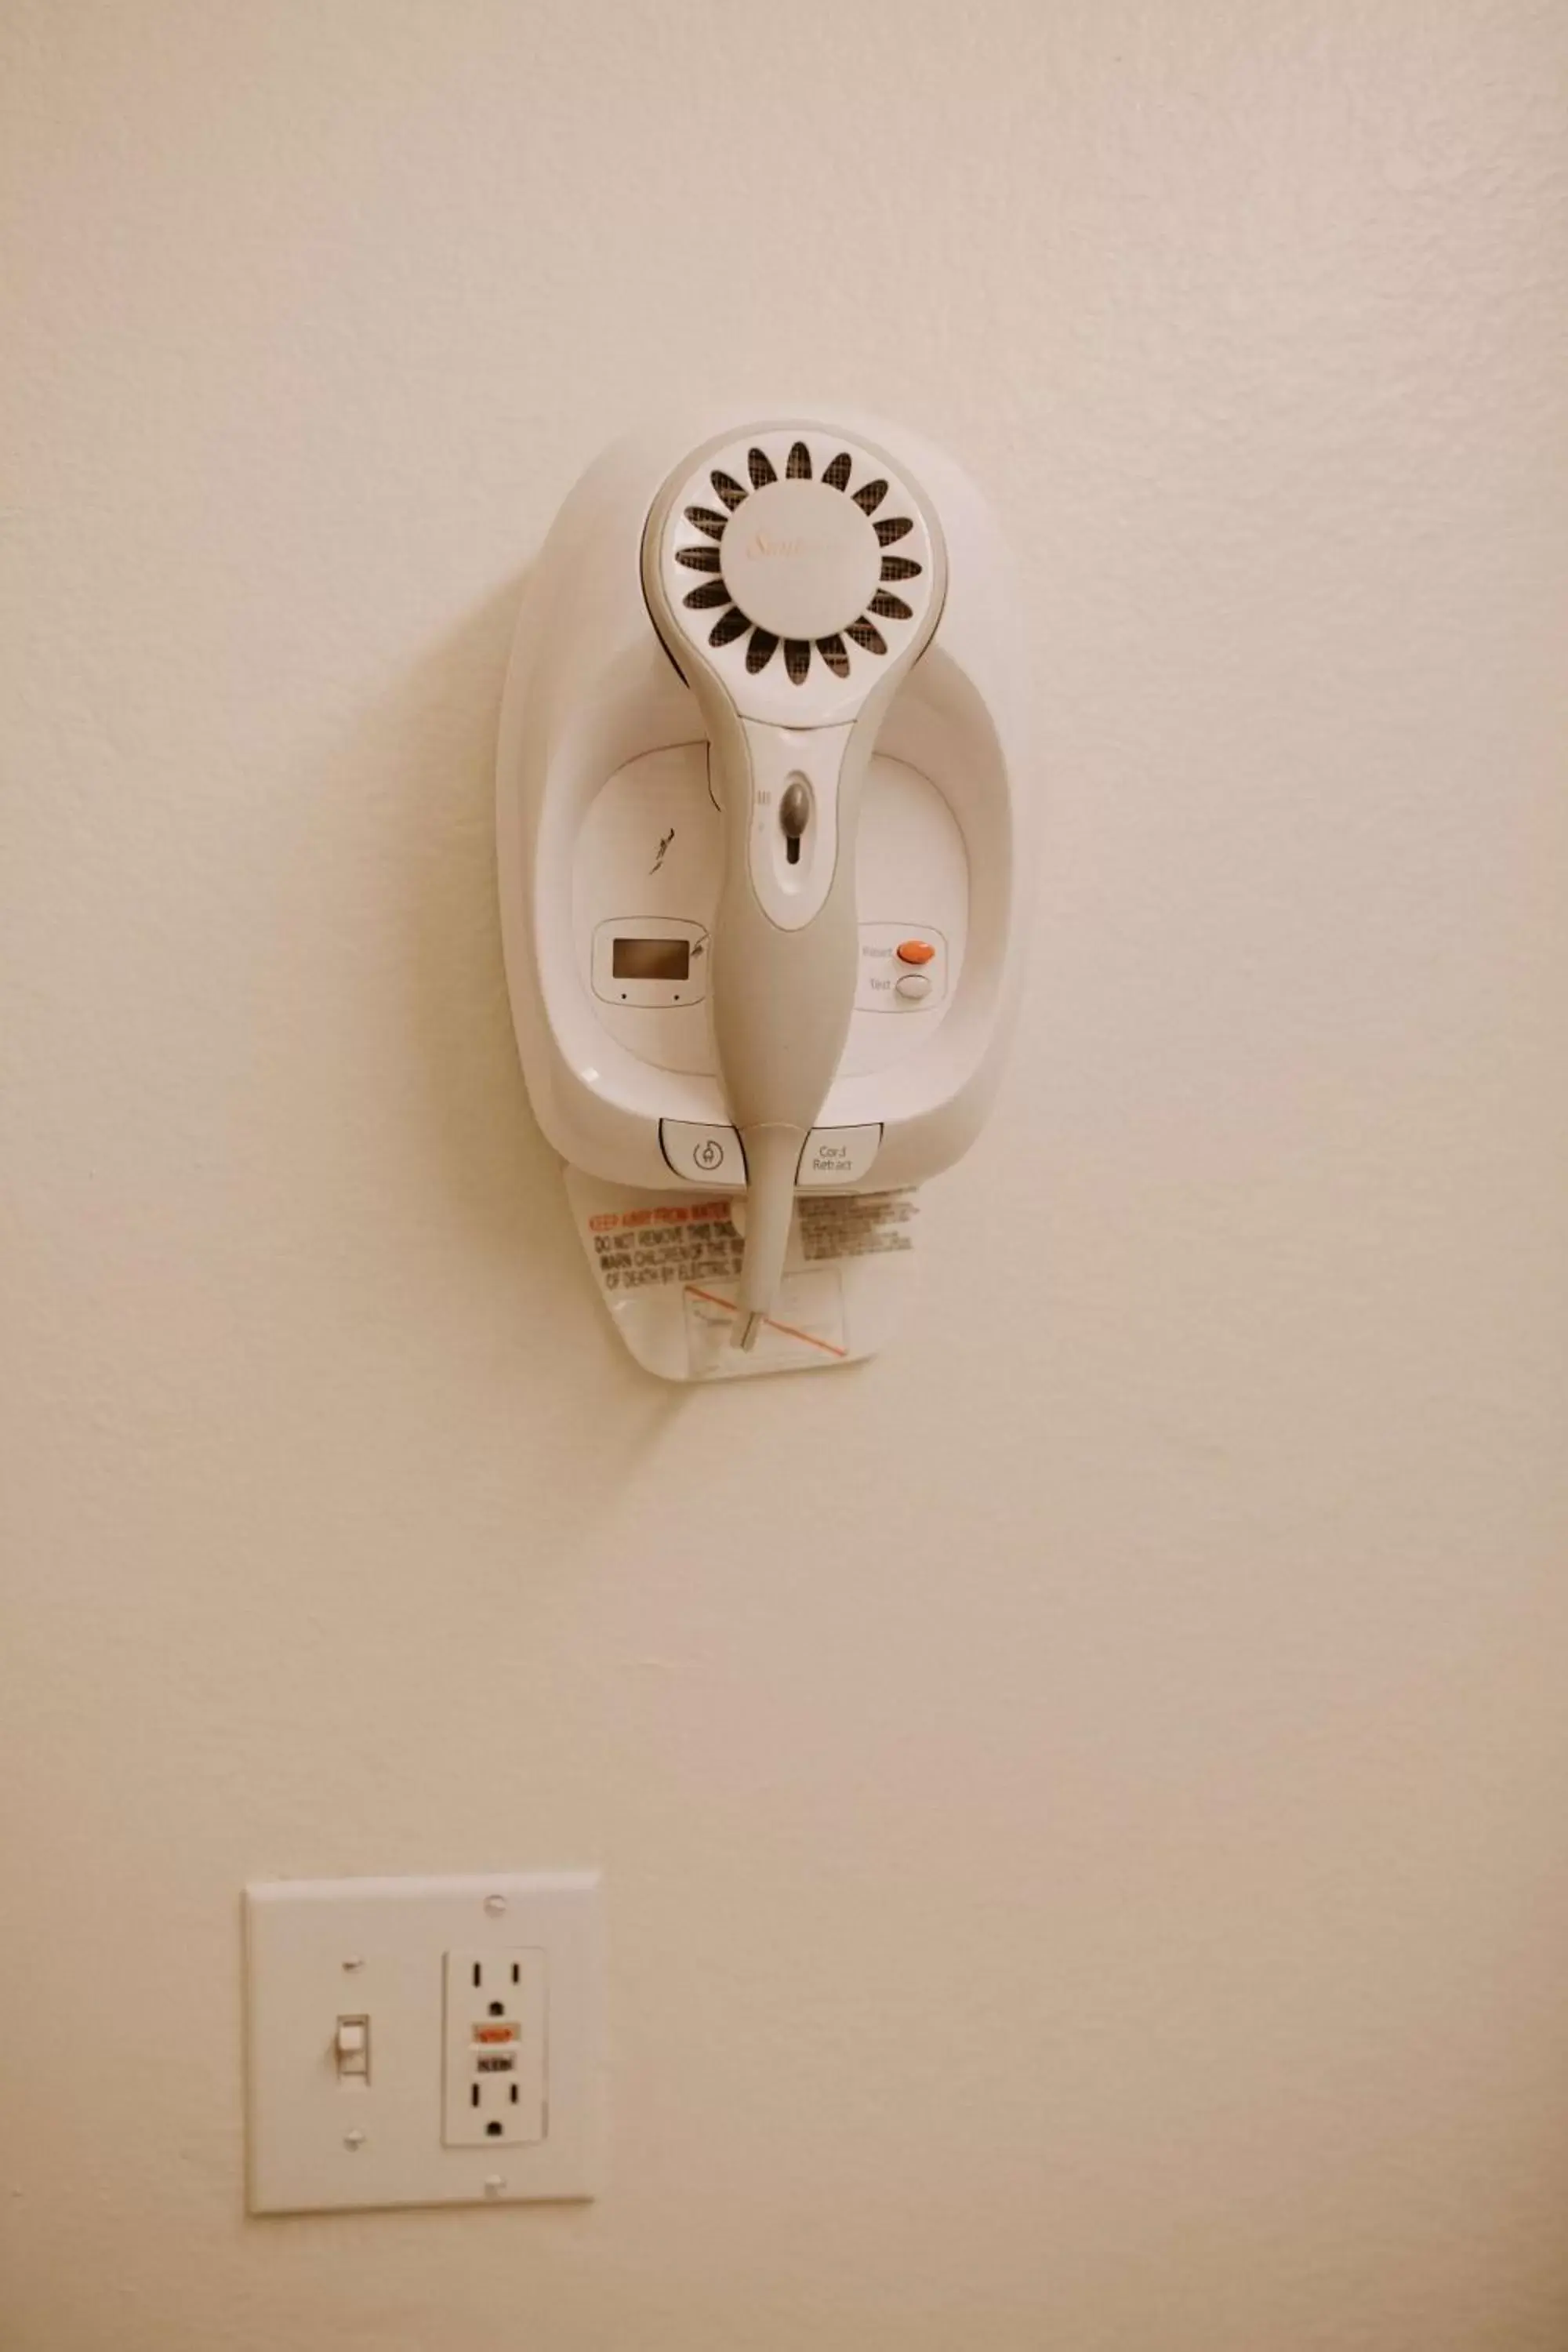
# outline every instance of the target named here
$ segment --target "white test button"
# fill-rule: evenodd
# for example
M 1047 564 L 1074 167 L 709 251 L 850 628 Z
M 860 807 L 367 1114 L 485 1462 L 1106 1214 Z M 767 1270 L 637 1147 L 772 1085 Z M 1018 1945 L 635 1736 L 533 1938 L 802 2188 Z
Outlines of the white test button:
M 917 1001 L 925 997 L 930 993 L 931 983 L 930 977 L 922 972 L 910 972 L 899 979 L 896 984 L 896 992 L 900 998 Z
M 879 1123 L 861 1126 L 817 1128 L 809 1133 L 797 1168 L 796 1186 L 805 1189 L 826 1189 L 856 1184 L 868 1173 L 879 1147 L 883 1129 Z
M 711 1125 L 663 1118 L 660 1122 L 660 1143 L 666 1160 L 675 1173 L 694 1182 L 708 1185 L 744 1185 L 746 1179 L 743 1153 L 734 1127 L 721 1124 Z

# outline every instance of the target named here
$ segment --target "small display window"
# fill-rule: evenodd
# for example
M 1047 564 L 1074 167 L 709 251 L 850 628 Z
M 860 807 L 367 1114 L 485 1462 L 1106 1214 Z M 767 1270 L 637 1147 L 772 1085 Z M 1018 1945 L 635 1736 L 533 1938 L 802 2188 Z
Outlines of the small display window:
M 628 912 L 602 921 L 595 927 L 591 951 L 592 986 L 600 1002 L 639 1012 L 671 1011 L 683 1013 L 702 1003 L 706 993 L 708 933 L 701 924 L 685 918 Z
M 690 969 L 690 941 L 680 938 L 660 938 L 616 935 L 612 950 L 612 975 L 616 979 L 675 982 L 688 980 Z

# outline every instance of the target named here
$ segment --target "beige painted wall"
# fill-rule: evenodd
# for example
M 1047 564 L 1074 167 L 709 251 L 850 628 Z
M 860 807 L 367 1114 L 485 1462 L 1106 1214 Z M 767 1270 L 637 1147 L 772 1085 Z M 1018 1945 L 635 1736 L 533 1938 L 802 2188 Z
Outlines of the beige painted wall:
M 3 856 L 5 1891 L 0 1998 L 6 2352 L 1560 2352 L 1568 2330 L 1568 1694 L 1564 845 L 1568 18 L 1530 0 L 520 5 L 520 0 L 11 0 L 4 15 Z M 700 388 L 720 380 L 881 404 L 964 451 L 1012 517 L 1037 667 L 1040 929 L 1016 1064 L 994 1129 L 937 1197 L 918 1333 L 868 1372 L 686 1395 L 645 1381 L 599 1318 L 514 1066 L 494 924 L 488 759 L 517 579 L 574 473 L 643 402 Z M 247 1876 L 596 1862 L 614 1889 L 614 2186 L 596 2208 L 249 2224 L 241 2217 L 237 1891 Z

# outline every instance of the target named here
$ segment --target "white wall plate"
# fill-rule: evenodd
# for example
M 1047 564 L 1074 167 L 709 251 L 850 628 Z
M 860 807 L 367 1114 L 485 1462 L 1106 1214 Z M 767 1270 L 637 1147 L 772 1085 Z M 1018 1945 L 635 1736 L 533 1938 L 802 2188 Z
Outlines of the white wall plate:
M 592 2198 L 600 2183 L 603 2137 L 603 1958 L 601 1886 L 595 1872 L 462 1877 L 276 1882 L 247 1888 L 248 2206 L 253 2213 Z M 509 2104 L 479 2054 L 516 2058 L 521 2101 Z M 481 2087 L 471 2137 L 452 2120 Z

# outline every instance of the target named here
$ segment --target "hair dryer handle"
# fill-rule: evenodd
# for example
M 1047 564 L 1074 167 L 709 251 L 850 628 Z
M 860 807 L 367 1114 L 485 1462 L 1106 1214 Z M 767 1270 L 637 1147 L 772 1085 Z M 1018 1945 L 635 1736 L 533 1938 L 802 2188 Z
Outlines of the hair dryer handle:
M 837 727 L 793 731 L 724 715 L 711 732 L 714 782 L 724 818 L 724 871 L 713 929 L 710 1005 L 721 1076 L 748 1169 L 747 1236 L 740 1290 L 737 1342 L 749 1347 L 776 1293 L 787 1247 L 798 1159 L 838 1069 L 854 1007 L 859 959 L 855 850 L 861 792 L 875 730 L 861 720 Z

